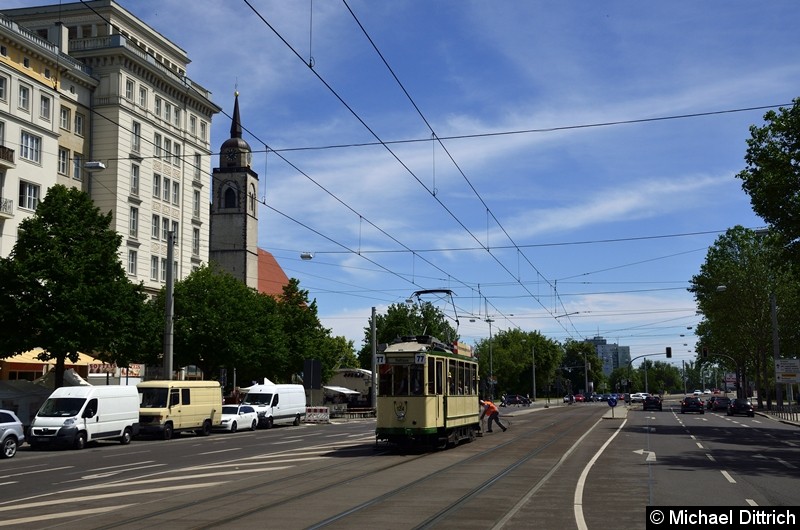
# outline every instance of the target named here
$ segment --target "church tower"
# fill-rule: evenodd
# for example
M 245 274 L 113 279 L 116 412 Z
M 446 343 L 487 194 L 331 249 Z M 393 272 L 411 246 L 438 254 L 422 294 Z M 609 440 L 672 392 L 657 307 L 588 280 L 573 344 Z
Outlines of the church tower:
M 249 144 L 242 138 L 242 130 L 239 113 L 238 92 L 236 92 L 234 109 L 230 133 L 231 137 L 222 144 L 219 155 L 219 166 L 212 170 L 209 257 L 210 261 L 254 289 L 258 287 L 258 229 L 257 206 L 258 175 L 250 169 L 252 154 Z

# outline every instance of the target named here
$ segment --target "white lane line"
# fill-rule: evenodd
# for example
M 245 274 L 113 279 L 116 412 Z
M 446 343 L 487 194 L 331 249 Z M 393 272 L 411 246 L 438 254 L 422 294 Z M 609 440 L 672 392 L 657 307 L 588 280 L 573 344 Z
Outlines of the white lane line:
M 15 484 L 19 483 L 17 482 L 19 481 L 11 481 L 7 482 L 4 482 L 0 483 L 0 486 Z
M 703 446 L 700 442 L 696 442 L 697 447 L 702 449 L 704 448 Z
M 0 476 L 0 480 L 1 479 L 9 478 L 22 475 L 29 475 L 37 473 L 44 473 L 53 471 L 67 469 L 71 469 L 75 466 L 64 466 L 60 467 L 34 471 L 27 471 L 19 473 L 4 475 Z
M 736 482 L 736 480 L 727 472 L 723 470 L 721 472 L 726 479 L 727 479 L 729 483 L 735 484 Z
M 758 506 L 758 504 L 752 499 L 746 499 L 746 502 L 751 506 Z
M 711 461 L 714 462 L 716 462 L 715 458 L 710 454 L 706 454 L 707 458 Z
M 171 482 L 182 480 L 192 480 L 200 478 L 205 478 L 226 477 L 231 475 L 240 474 L 259 473 L 287 469 L 292 466 L 280 466 L 266 468 L 248 469 L 226 470 L 215 473 L 205 473 L 181 476 L 167 477 L 154 479 L 138 480 L 93 485 L 84 487 L 71 489 L 70 491 L 105 489 L 115 486 L 125 487 L 131 485 L 154 484 L 154 483 Z M 219 482 L 222 484 L 229 481 Z
M 20 518 L 0 521 L 0 526 L 12 526 L 48 520 L 52 520 L 58 518 L 77 517 L 81 516 L 98 514 L 116 510 L 121 510 L 134 505 L 129 504 L 100 508 L 95 508 L 68 512 L 54 513 L 44 515 Z
M 201 455 L 205 455 L 216 454 L 234 451 L 239 451 L 243 448 L 227 448 L 229 449 L 225 449 L 214 451 L 213 451 L 198 453 L 197 454 Z

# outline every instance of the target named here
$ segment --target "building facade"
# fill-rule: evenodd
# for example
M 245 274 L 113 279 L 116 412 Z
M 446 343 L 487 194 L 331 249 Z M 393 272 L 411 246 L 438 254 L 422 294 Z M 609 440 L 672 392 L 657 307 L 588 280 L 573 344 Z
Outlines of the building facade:
M 0 29 L 8 59 L 0 58 L 0 124 L 2 185 L 0 255 L 8 256 L 15 242 L 19 222 L 33 211 L 50 186 L 57 182 L 76 186 L 87 192 L 102 212 L 111 212 L 115 230 L 123 236 L 119 257 L 133 283 L 142 282 L 150 293 L 159 291 L 166 280 L 168 233 L 175 234 L 174 277 L 179 281 L 208 260 L 210 232 L 211 119 L 221 109 L 211 101 L 211 93 L 185 75 L 189 59 L 186 52 L 111 0 L 1 10 Z M 48 120 L 45 100 L 49 99 L 50 115 Z
M 621 367 L 623 368 L 629 365 L 631 359 L 629 346 L 621 346 L 615 343 L 609 344 L 605 338 L 597 336 L 591 339 L 587 339 L 584 341 L 594 345 L 596 351 L 603 364 L 603 371 L 606 376 L 610 375 L 612 371 Z

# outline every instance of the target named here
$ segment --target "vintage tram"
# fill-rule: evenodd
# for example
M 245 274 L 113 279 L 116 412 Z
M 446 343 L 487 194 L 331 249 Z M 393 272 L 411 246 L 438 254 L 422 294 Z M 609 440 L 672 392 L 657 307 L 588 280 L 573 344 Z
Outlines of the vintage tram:
M 472 440 L 480 433 L 479 386 L 478 362 L 469 346 L 461 343 L 446 344 L 431 336 L 400 337 L 377 355 L 378 382 L 376 440 L 401 445 L 416 445 L 440 448 Z

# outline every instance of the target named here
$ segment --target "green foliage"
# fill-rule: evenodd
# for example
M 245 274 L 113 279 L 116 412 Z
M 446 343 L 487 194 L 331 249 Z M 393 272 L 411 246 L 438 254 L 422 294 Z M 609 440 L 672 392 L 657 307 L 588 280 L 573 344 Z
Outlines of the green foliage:
M 102 214 L 87 194 L 77 189 L 57 185 L 51 187 L 33 216 L 26 219 L 20 224 L 18 239 L 9 257 L 0 261 L 0 320 L 3 324 L 0 333 L 0 356 L 7 357 L 38 347 L 45 349 L 41 359 L 56 361 L 56 386 L 62 386 L 65 358 L 76 362 L 79 351 L 101 356 L 106 360 L 125 365 L 139 346 L 140 319 L 144 312 L 144 294 L 141 286 L 134 286 L 128 279 L 118 256 L 121 236 L 111 229 L 111 214 Z
M 376 326 L 377 344 L 390 343 L 400 336 L 430 335 L 450 344 L 458 339 L 457 332 L 450 324 L 441 310 L 428 301 L 417 304 L 393 304 L 389 306 L 385 315 L 376 313 Z M 360 367 L 371 370 L 372 352 L 371 327 L 369 324 L 365 329 L 364 345 L 358 355 Z

